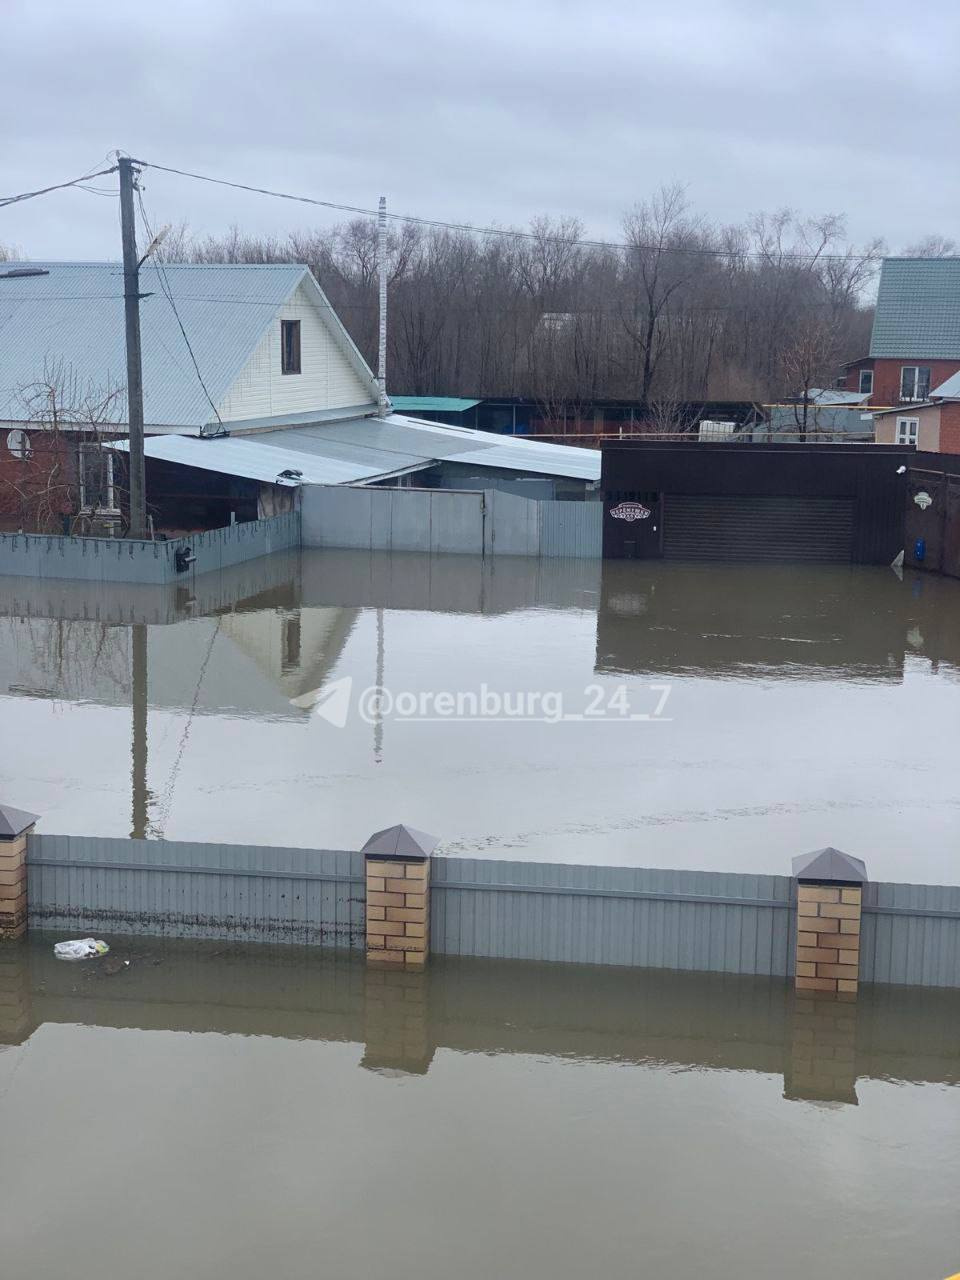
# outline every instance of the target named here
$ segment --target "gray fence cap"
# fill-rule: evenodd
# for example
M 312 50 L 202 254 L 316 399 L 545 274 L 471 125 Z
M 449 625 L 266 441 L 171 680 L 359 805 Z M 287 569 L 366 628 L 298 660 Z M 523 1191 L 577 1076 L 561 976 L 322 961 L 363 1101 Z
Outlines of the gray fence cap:
M 428 857 L 439 842 L 439 838 L 400 824 L 375 833 L 371 836 L 361 850 L 365 854 L 399 858 L 406 857 Z
M 11 839 L 18 836 L 38 820 L 38 816 L 11 806 L 0 805 L 0 839 Z
M 866 865 L 863 861 L 834 848 L 826 848 L 797 856 L 792 859 L 793 876 L 798 879 L 824 881 L 834 881 L 864 883 L 867 879 Z

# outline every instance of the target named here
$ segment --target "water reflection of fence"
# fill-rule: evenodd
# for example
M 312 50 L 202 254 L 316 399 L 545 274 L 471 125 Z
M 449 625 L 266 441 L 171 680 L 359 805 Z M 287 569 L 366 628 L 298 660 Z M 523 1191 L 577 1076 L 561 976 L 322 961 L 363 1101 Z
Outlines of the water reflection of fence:
M 432 861 L 431 945 L 433 953 L 786 977 L 794 973 L 795 887 L 791 877 L 435 857 Z M 295 943 L 360 948 L 364 941 L 363 859 L 357 852 L 32 834 L 28 848 L 28 896 L 31 924 L 62 929 Z M 865 886 L 860 959 L 860 981 L 960 988 L 960 887 L 876 883 Z

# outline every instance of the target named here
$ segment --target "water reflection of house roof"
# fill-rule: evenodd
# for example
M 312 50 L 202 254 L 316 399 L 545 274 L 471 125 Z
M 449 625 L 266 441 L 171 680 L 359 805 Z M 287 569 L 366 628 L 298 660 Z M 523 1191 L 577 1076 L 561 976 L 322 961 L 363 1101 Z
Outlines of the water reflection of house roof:
M 263 718 L 303 719 L 305 712 L 291 705 L 290 699 L 321 685 L 339 659 L 357 616 L 357 610 L 333 608 L 281 612 L 274 609 L 193 619 L 176 625 L 149 629 L 146 680 L 150 707 Z M 0 648 L 0 694 L 122 707 L 130 705 L 134 682 L 129 629 L 88 621 L 61 622 L 49 619 L 2 619 L 0 633 L 7 636 Z M 285 628 L 297 628 L 297 658 L 285 646 Z M 184 627 L 190 630 L 190 642 L 186 642 Z

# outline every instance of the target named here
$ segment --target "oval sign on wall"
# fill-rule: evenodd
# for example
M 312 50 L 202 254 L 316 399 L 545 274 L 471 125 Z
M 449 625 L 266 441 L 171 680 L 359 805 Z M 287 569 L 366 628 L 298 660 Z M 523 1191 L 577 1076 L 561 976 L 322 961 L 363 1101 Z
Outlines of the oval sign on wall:
M 613 518 L 630 522 L 646 519 L 651 515 L 651 510 L 640 502 L 624 501 L 611 509 L 610 514 Z

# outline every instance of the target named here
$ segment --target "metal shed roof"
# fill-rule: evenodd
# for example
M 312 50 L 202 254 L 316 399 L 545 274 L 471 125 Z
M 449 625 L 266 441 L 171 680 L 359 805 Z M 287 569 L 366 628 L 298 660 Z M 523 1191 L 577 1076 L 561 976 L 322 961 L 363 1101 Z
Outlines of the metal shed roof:
M 216 418 L 194 368 L 175 314 L 162 286 L 170 290 L 212 401 L 219 404 L 242 371 L 277 311 L 304 280 L 311 284 L 328 325 L 345 354 L 370 381 L 374 401 L 372 378 L 308 269 L 300 264 L 167 265 L 161 281 L 156 262 L 150 258 L 141 270 L 141 319 L 145 422 L 148 427 L 198 428 Z M 126 381 L 122 266 L 117 263 L 42 263 L 4 265 L 31 269 L 31 275 L 0 276 L 0 421 L 25 418 L 22 389 L 42 378 L 46 369 L 59 367 L 77 377 L 82 385 L 122 387 Z M 109 420 L 125 423 L 127 410 L 125 397 L 119 396 Z
M 364 417 L 330 423 L 225 437 L 161 436 L 146 440 L 145 456 L 272 483 L 282 470 L 300 470 L 305 484 L 349 484 L 419 470 L 445 460 L 480 467 L 593 481 L 600 479 L 600 451 L 543 443 L 419 421 L 394 414 L 386 418 Z M 125 441 L 115 447 L 126 449 Z
M 409 463 L 373 462 L 359 456 L 352 458 L 337 457 L 265 443 L 260 437 L 213 437 L 178 436 L 155 436 L 146 442 L 145 453 L 148 458 L 269 483 L 277 483 L 281 472 L 289 470 L 301 472 L 300 484 L 333 485 L 357 483 L 425 465 L 422 461 L 413 458 Z M 122 441 L 110 446 L 126 452 L 129 443 Z

